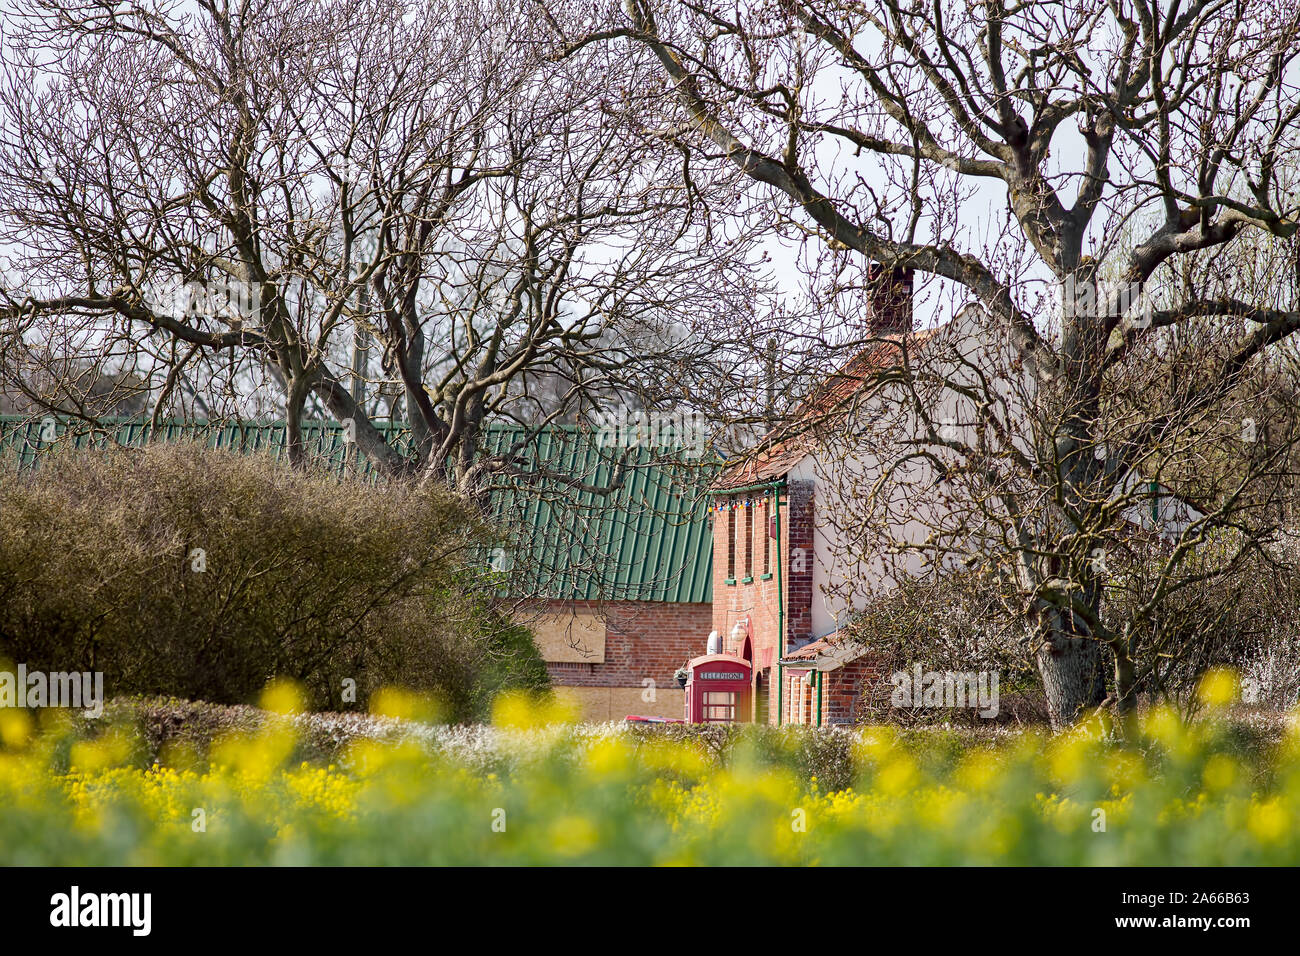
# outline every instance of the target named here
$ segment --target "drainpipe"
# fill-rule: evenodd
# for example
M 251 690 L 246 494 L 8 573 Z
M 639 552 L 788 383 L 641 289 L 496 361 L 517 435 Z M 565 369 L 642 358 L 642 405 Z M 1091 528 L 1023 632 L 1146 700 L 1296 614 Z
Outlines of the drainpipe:
M 776 575 L 778 595 L 777 669 L 778 679 L 778 703 L 776 724 L 777 728 L 783 725 L 783 714 L 784 669 L 781 663 L 785 653 L 784 586 L 783 562 L 781 544 L 781 487 L 774 489 L 776 545 Z
M 815 671 L 816 693 L 816 706 L 817 710 L 816 717 L 816 726 L 820 727 L 822 724 L 822 691 L 824 676 L 824 672 L 819 670 Z

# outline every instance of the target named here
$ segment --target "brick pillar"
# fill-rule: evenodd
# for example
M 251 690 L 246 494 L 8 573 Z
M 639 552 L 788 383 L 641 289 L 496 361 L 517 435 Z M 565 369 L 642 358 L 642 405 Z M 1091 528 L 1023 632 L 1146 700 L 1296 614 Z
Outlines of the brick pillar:
M 785 525 L 786 547 L 784 558 L 786 569 L 786 618 L 787 652 L 797 644 L 807 640 L 812 632 L 813 569 L 814 564 L 813 483 L 809 481 L 792 481 L 787 488 L 787 509 L 783 519 Z

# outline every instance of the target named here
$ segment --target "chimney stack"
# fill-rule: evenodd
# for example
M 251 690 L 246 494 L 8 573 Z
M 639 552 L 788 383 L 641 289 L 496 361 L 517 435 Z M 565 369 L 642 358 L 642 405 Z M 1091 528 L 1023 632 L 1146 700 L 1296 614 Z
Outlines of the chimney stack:
M 913 331 L 912 303 L 913 297 L 913 269 L 900 267 L 889 268 L 879 263 L 873 262 L 868 265 L 867 288 L 870 330 L 873 335 L 900 335 Z

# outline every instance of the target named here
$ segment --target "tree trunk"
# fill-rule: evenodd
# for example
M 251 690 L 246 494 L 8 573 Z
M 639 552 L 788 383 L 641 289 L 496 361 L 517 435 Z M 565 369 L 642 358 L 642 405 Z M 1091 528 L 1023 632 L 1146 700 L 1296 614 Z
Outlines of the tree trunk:
M 300 468 L 304 466 L 306 457 L 302 431 L 302 416 L 307 394 L 307 390 L 302 379 L 296 376 L 289 379 L 286 400 L 286 429 L 285 440 L 288 459 L 293 467 Z
M 1136 668 L 1131 658 L 1124 652 L 1114 652 L 1114 663 L 1116 710 L 1125 734 L 1132 738 L 1136 731 L 1137 697 L 1135 686 L 1136 678 Z
M 408 473 L 408 464 L 405 458 L 391 445 L 354 398 L 351 392 L 332 376 L 318 375 L 314 387 L 317 395 L 339 422 L 351 422 L 353 436 L 359 450 L 381 474 L 394 479 Z
M 1052 628 L 1038 650 L 1036 662 L 1042 681 L 1052 726 L 1055 731 L 1067 728 L 1091 709 L 1101 705 L 1105 696 L 1104 662 L 1101 646 L 1097 641 L 1076 636 L 1061 628 Z

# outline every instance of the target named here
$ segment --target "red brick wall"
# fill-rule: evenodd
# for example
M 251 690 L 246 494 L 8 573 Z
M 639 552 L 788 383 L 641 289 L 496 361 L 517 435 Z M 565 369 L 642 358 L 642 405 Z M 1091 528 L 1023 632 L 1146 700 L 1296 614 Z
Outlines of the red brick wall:
M 604 619 L 606 627 L 604 663 L 546 663 L 553 683 L 559 686 L 643 687 L 645 678 L 653 679 L 659 687 L 677 687 L 673 673 L 690 659 L 704 654 L 712 617 L 712 606 L 706 603 L 551 601 L 546 608 L 551 613 L 593 613 Z
M 880 678 L 885 667 L 885 660 L 878 655 L 866 654 L 834 671 L 828 672 L 823 676 L 822 724 L 855 723 L 861 719 L 858 712 L 865 682 L 873 683 Z
M 814 520 L 811 482 L 792 482 L 787 491 L 789 515 L 782 515 L 787 537 L 785 550 L 788 571 L 787 586 L 787 650 L 812 637 L 813 568 L 814 560 Z
M 768 534 L 775 497 L 771 491 L 747 492 L 715 498 L 717 504 L 748 501 L 756 508 L 752 546 L 752 581 L 745 581 L 746 537 L 749 529 L 748 510 L 736 510 L 735 542 L 727 541 L 732 524 L 726 510 L 713 512 L 714 581 L 711 628 L 722 635 L 724 653 L 739 654 L 744 639 L 731 636 L 737 623 L 748 618 L 756 678 L 761 684 L 768 703 L 767 714 L 755 716 L 760 721 L 776 723 L 777 692 L 774 682 L 775 664 L 782 650 L 778 645 L 779 603 L 777 589 L 779 579 L 785 585 L 786 637 L 788 647 L 811 636 L 813 533 L 811 483 L 795 483 L 782 491 L 779 552 L 784 574 L 777 574 L 778 543 L 773 539 L 769 553 L 769 577 L 763 577 L 763 537 Z M 734 584 L 727 584 L 727 556 L 732 547 L 736 556 Z
M 861 702 L 864 687 L 874 685 L 886 670 L 887 661 L 880 655 L 866 654 L 839 668 L 821 673 L 821 724 L 851 724 L 863 721 Z M 806 671 L 789 669 L 785 673 L 784 723 L 816 723 L 817 694 L 815 684 L 809 685 L 806 693 L 795 694 L 796 683 Z M 800 697 L 803 702 L 801 707 L 795 703 Z

